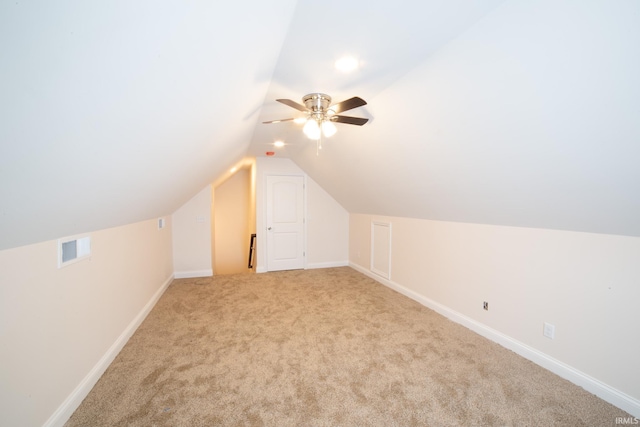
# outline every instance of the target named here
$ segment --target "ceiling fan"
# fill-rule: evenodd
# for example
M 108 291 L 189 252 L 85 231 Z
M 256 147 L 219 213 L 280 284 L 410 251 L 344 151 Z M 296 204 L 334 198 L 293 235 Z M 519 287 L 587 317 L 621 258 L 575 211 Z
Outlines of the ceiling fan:
M 311 140 L 319 140 L 322 135 L 329 137 L 336 133 L 337 130 L 334 123 L 341 123 L 362 126 L 370 119 L 339 115 L 339 113 L 363 106 L 368 104 L 364 100 L 358 97 L 354 97 L 333 105 L 331 105 L 331 96 L 320 93 L 313 93 L 305 95 L 302 99 L 304 106 L 290 99 L 277 99 L 277 101 L 305 113 L 306 117 L 296 119 L 291 118 L 262 122 L 265 124 L 277 123 L 287 121 L 293 121 L 301 123 L 305 123 L 303 131 Z

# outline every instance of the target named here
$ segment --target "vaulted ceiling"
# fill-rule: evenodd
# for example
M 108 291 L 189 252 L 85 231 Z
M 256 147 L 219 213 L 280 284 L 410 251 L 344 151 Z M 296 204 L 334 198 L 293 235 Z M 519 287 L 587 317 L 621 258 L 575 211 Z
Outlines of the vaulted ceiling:
M 634 0 L 548 1 L 494 1 L 433 0 L 405 2 L 257 0 L 220 3 L 205 1 L 89 2 L 5 2 L 0 5 L 0 249 L 167 215 L 245 156 L 263 155 L 267 150 L 292 159 L 350 212 L 640 236 L 640 49 L 640 4 Z M 275 101 L 278 97 L 296 100 L 311 92 L 325 92 L 338 101 L 358 95 L 369 103 L 347 114 L 371 119 L 362 127 L 338 124 L 338 134 L 324 141 L 320 153 L 293 122 L 265 125 L 260 122 L 296 116 L 299 112 Z M 359 59 L 360 67 L 347 75 L 336 71 L 333 63 L 346 53 Z M 285 141 L 285 148 L 273 148 L 275 139 Z

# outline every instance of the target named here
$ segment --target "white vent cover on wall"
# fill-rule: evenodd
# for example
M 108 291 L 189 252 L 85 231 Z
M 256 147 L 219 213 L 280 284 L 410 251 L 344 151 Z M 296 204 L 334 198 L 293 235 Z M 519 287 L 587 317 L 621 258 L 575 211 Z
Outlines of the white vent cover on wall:
M 91 253 L 91 236 L 84 236 L 82 237 L 71 237 L 58 240 L 58 269 L 79 261 L 90 257 Z
M 391 223 L 372 221 L 371 226 L 371 263 L 370 268 L 373 273 L 377 274 L 386 279 L 390 279 L 391 259 Z

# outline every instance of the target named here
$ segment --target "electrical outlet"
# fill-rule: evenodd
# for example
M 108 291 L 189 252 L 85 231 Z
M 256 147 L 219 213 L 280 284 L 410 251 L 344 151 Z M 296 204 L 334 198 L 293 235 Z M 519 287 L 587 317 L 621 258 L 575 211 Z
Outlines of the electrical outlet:
M 483 304 L 483 309 L 488 311 L 489 307 L 489 303 L 486 301 L 484 301 Z
M 555 326 L 551 324 L 544 322 L 543 331 L 543 335 L 548 338 L 550 339 L 554 339 L 555 333 Z

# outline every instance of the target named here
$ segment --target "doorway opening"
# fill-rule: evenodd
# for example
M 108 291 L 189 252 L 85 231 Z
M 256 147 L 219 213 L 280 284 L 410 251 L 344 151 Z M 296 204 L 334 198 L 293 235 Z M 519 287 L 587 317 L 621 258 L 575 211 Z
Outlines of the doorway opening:
M 213 251 L 213 269 L 215 274 L 233 274 L 251 272 L 255 272 L 255 267 L 248 262 L 250 253 L 255 258 L 255 253 L 250 250 L 251 236 L 255 234 L 255 195 L 254 174 L 255 162 L 241 166 L 224 181 L 213 188 L 213 219 L 212 235 Z

